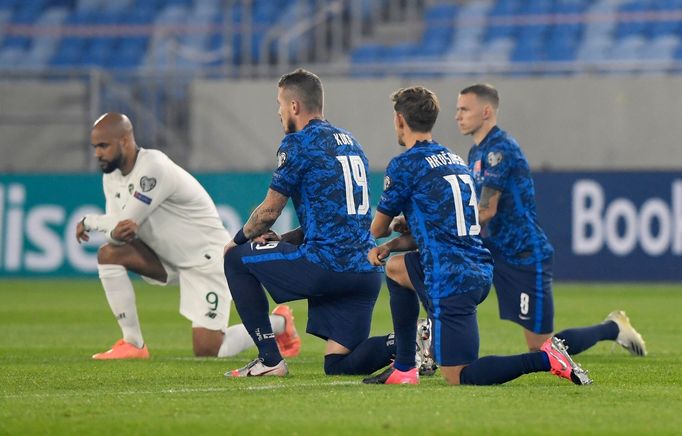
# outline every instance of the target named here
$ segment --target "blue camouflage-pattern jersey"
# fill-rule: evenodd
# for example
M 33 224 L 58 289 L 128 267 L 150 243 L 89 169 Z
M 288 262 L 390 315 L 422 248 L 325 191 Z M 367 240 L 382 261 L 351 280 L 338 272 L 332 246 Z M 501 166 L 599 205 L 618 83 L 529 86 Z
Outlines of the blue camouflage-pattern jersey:
M 304 242 L 299 249 L 308 260 L 324 268 L 338 272 L 361 272 L 384 271 L 381 267 L 373 267 L 366 258 L 367 254 L 376 244 L 370 233 L 371 217 L 368 177 L 368 162 L 361 146 L 349 132 L 338 128 L 325 121 L 314 119 L 300 131 L 285 136 L 277 152 L 278 168 L 273 172 L 270 188 L 292 199 L 304 236 Z
M 496 214 L 487 225 L 483 233 L 484 242 L 493 252 L 498 251 L 506 262 L 517 265 L 528 265 L 543 261 L 551 257 L 554 251 L 546 235 L 538 223 L 536 213 L 534 184 L 528 162 L 516 140 L 495 126 L 478 146 L 473 146 L 469 153 L 468 160 L 469 167 L 473 173 L 479 198 L 483 187 L 489 187 L 501 192 Z
M 489 287 L 492 280 L 492 259 L 490 253 L 482 244 L 479 234 L 477 204 L 472 177 L 464 161 L 443 146 L 435 142 L 422 141 L 393 159 L 387 167 L 383 193 L 376 210 L 393 217 L 403 212 L 419 249 L 420 261 L 424 272 L 426 288 L 431 298 L 439 298 Z

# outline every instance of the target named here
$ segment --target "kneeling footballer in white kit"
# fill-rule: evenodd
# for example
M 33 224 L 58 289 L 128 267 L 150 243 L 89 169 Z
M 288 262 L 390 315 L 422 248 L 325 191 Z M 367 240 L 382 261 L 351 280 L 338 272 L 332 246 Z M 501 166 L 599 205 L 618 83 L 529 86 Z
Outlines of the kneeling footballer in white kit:
M 143 339 L 137 313 L 134 290 L 127 271 L 139 273 L 148 283 L 163 285 L 180 282 L 180 313 L 192 322 L 194 355 L 199 356 L 232 356 L 254 345 L 243 324 L 227 328 L 231 298 L 223 270 L 223 245 L 232 238 L 223 226 L 213 201 L 197 180 L 160 151 L 139 148 L 135 141 L 132 124 L 124 114 L 106 113 L 93 124 L 91 142 L 103 174 L 103 187 L 106 200 L 106 213 L 102 215 L 88 215 L 77 225 L 76 236 L 79 242 L 88 240 L 90 231 L 103 232 L 108 242 L 98 249 L 98 271 L 108 302 L 124 335 L 110 350 L 93 355 L 94 360 L 149 358 L 149 351 Z M 300 341 L 294 325 L 291 310 L 286 306 L 278 306 L 273 312 L 271 320 L 279 347 L 291 357 L 299 353 Z

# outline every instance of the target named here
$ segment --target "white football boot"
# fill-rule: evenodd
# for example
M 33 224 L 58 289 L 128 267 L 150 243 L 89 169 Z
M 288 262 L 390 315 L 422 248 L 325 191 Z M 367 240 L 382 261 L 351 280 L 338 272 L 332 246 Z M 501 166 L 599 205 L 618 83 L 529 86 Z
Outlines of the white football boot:
M 286 363 L 283 359 L 276 365 L 272 367 L 266 366 L 261 358 L 256 358 L 244 367 L 227 372 L 223 375 L 227 377 L 242 377 L 265 376 L 278 376 L 282 377 L 288 375 L 288 368 Z
M 437 366 L 431 353 L 431 319 L 419 319 L 417 323 L 416 345 L 417 345 L 415 360 L 420 375 L 425 376 L 431 376 L 435 374 Z
M 625 312 L 621 310 L 617 310 L 612 312 L 607 316 L 605 321 L 613 321 L 619 326 L 619 333 L 616 342 L 631 353 L 632 355 L 641 356 L 646 356 L 647 352 L 645 342 L 640 334 L 635 330 Z

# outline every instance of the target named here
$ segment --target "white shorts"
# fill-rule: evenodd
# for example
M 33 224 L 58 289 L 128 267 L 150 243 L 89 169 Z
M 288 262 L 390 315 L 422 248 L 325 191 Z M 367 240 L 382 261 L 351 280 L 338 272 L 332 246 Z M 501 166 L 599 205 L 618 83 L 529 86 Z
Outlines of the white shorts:
M 167 273 L 167 281 L 163 282 L 145 276 L 141 276 L 147 283 L 164 286 L 170 284 L 179 283 L 180 291 L 180 314 L 191 321 L 193 327 L 199 327 L 214 330 L 222 330 L 226 328 L 229 320 L 231 297 L 225 275 L 224 276 L 223 256 L 216 256 L 208 263 L 194 268 L 177 268 L 162 261 L 161 262 Z

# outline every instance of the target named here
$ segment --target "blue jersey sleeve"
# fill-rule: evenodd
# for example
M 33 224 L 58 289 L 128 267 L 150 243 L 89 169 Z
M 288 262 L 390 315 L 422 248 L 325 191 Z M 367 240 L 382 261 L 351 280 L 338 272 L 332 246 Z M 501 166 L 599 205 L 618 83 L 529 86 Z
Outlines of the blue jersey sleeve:
M 512 171 L 513 163 L 513 156 L 509 153 L 507 149 L 499 144 L 493 144 L 490 148 L 486 155 L 482 157 L 485 162 L 484 167 L 485 168 L 483 185 L 503 192 L 508 183 L 508 180 Z
M 409 200 L 411 190 L 408 184 L 405 176 L 406 172 L 401 170 L 400 162 L 398 158 L 394 158 L 389 164 L 387 168 L 384 180 L 384 190 L 380 198 L 377 210 L 389 216 L 393 217 L 399 215 L 404 209 L 405 204 Z
M 300 187 L 300 183 L 306 167 L 306 162 L 305 155 L 301 152 L 300 141 L 298 141 L 295 135 L 287 135 L 283 140 L 277 152 L 278 168 L 274 171 L 270 185 L 270 188 L 286 196 L 291 197 Z

